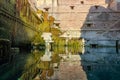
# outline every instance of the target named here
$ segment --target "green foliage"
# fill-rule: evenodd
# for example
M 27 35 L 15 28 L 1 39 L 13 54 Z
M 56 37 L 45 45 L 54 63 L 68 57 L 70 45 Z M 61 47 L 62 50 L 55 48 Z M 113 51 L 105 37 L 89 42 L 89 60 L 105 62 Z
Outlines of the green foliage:
M 37 50 L 35 50 L 30 54 L 29 55 L 26 61 L 26 64 L 25 64 L 23 73 L 20 78 L 20 80 L 24 80 L 29 79 L 27 80 L 32 80 L 35 75 L 39 72 L 39 69 L 37 65 L 41 62 L 40 60 L 40 56 L 41 58 L 44 54 L 44 51 L 40 51 L 36 49 Z
M 50 62 L 45 61 L 43 62 L 41 61 L 38 65 L 37 63 L 37 67 L 41 69 L 45 70 L 49 69 L 50 65 Z
M 53 52 L 58 53 L 56 54 L 61 54 L 66 53 L 65 50 L 65 46 L 56 46 L 58 47 L 55 46 L 53 50 Z
M 65 39 L 54 36 L 53 35 L 54 45 L 55 46 L 59 46 L 57 47 L 64 46 L 65 46 Z
M 59 37 L 61 33 L 62 35 L 62 32 L 57 28 L 51 28 L 52 37 L 54 42 L 54 46 L 64 46 L 65 42 L 65 40 L 64 39 Z
M 77 47 L 84 45 L 83 44 L 82 40 L 74 39 L 70 39 L 68 42 L 68 46 Z
M 32 44 L 37 45 L 45 45 L 45 43 L 42 37 L 41 38 L 41 34 L 37 33 L 36 33 L 34 37 L 33 36 Z
M 59 63 L 60 61 L 59 53 L 57 51 L 56 53 L 54 52 L 52 56 L 52 63 Z
M 42 32 L 50 32 L 50 26 L 48 21 L 45 21 L 39 25 L 38 30 L 40 30 Z

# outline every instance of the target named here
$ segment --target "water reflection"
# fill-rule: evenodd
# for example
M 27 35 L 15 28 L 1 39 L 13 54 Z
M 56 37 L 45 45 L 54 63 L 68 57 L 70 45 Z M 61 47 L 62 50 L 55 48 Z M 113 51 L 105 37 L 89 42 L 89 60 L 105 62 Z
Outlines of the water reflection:
M 1 69 L 4 71 L 0 70 L 1 77 L 0 75 L 0 80 L 7 80 L 11 79 L 16 80 L 120 80 L 119 75 L 120 77 L 120 54 L 116 52 L 116 48 L 112 47 L 91 48 L 90 47 L 82 48 L 84 47 L 59 47 L 55 47 L 52 52 L 49 49 L 41 50 L 36 49 L 32 50 L 32 52 L 28 54 L 24 54 L 16 56 L 15 61 L 13 61 L 13 65 L 8 64 L 10 65 Z M 13 75 L 8 76 L 9 72 L 8 74 L 5 70 L 11 70 L 11 73 L 15 74 Z M 3 71 L 5 74 L 5 76 L 3 76 Z M 10 68 L 8 67 L 11 66 Z M 14 69 L 16 70 L 13 70 Z
M 75 67 L 74 65 L 79 68 L 81 64 L 80 61 L 81 59 L 79 55 L 80 54 L 82 49 L 78 49 L 78 48 L 75 50 L 71 48 L 73 47 L 68 48 L 68 47 L 59 48 L 57 47 L 53 49 L 55 50 L 54 51 L 50 51 L 49 48 L 45 49 L 45 51 L 40 51 L 37 49 L 33 50 L 31 54 L 28 57 L 26 61 L 26 63 L 24 67 L 24 70 L 20 78 L 18 79 L 23 80 L 33 80 L 31 79 L 40 80 L 49 80 L 47 79 L 54 80 L 59 80 L 57 79 L 61 80 L 65 78 L 65 80 L 68 79 L 64 76 L 69 73 L 69 70 L 75 71 L 72 68 L 76 68 Z M 79 69 L 83 71 L 82 67 Z M 72 69 L 66 69 L 66 68 L 70 68 Z M 74 74 L 73 72 L 71 75 Z M 69 79 L 72 77 L 68 76 L 70 77 Z M 76 78 L 75 76 L 74 79 Z M 68 65 L 70 66 L 67 66 Z M 77 72 L 77 69 L 76 70 Z M 66 70 L 68 71 L 65 71 Z M 62 76 L 64 77 L 61 77 Z
M 119 66 L 120 68 L 120 62 L 119 64 L 120 60 L 120 55 L 117 51 L 116 53 L 116 48 L 114 47 L 108 47 L 94 48 L 86 47 L 86 48 L 85 52 L 86 51 L 84 55 L 81 55 L 82 61 L 82 65 L 84 69 L 85 73 L 86 71 L 87 79 L 90 80 L 120 80 L 119 75 L 120 77 L 120 71 Z
M 23 72 L 23 73 L 19 79 L 22 80 L 30 80 L 35 79 L 35 80 L 37 79 L 42 80 L 46 80 L 51 78 L 54 74 L 54 68 L 57 68 L 60 61 L 60 57 L 59 57 L 58 53 L 52 52 L 48 49 L 47 49 L 44 51 L 40 51 L 36 49 L 33 51 L 32 52 L 28 57 L 26 63 L 25 68 Z
M 52 57 L 51 51 L 47 48 L 46 47 L 45 54 L 41 57 L 41 61 L 51 61 L 51 57 Z

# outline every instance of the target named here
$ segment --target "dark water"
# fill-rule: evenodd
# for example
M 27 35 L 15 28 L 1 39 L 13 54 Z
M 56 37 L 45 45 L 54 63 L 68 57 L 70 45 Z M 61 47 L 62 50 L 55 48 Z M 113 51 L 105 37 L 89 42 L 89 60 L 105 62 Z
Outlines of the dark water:
M 16 54 L 15 52 L 13 59 L 14 60 L 4 65 L 1 65 L 0 68 L 0 80 L 120 80 L 120 55 L 119 50 L 113 47 L 94 48 L 89 48 L 91 47 L 82 48 L 63 47 L 59 48 L 54 48 L 53 52 L 48 49 L 44 50 L 33 50 L 30 52 L 25 53 L 27 52 Z

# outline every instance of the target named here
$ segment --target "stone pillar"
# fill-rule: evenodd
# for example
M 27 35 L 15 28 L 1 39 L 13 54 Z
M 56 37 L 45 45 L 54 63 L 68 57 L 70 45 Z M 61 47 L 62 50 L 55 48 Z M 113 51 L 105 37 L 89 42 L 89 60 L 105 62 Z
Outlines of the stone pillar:
M 52 34 L 50 33 L 44 32 L 41 36 L 41 38 L 42 36 L 45 41 L 45 47 L 51 49 L 51 44 L 50 43 L 54 42 L 52 40 L 52 36 L 51 38 Z
M 41 36 L 41 38 L 42 36 L 45 41 L 45 45 L 46 49 L 45 50 L 45 54 L 44 54 L 42 58 L 41 56 L 41 60 L 44 61 L 51 61 L 51 54 L 50 50 L 51 48 L 51 44 L 49 44 L 53 42 L 51 36 L 53 35 L 50 33 L 44 32 Z
M 56 7 L 58 6 L 58 0 L 53 0 L 53 6 Z

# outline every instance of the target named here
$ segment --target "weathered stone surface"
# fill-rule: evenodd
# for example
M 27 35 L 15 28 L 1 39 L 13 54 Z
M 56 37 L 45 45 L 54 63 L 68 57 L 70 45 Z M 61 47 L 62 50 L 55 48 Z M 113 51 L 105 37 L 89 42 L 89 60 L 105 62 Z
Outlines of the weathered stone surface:
M 114 25 L 119 25 L 118 23 L 120 22 L 119 20 L 119 16 L 120 14 L 116 8 L 119 3 L 118 1 L 114 0 L 83 0 L 83 2 L 81 3 L 82 0 L 65 0 L 67 1 L 61 0 L 57 0 L 59 1 L 53 0 L 55 1 L 51 0 L 45 2 L 42 0 L 38 0 L 37 3 L 37 5 L 39 4 L 38 8 L 41 9 L 42 9 L 42 5 L 44 8 L 46 6 L 50 8 L 49 11 L 50 15 L 53 15 L 55 18 L 57 23 L 58 22 L 60 23 L 59 27 L 60 26 L 62 30 L 66 30 L 66 34 L 68 32 L 70 32 L 70 35 L 73 35 L 78 37 L 78 33 L 80 38 L 81 37 L 87 39 L 100 39 L 98 40 L 105 39 L 120 39 L 120 37 L 116 32 L 120 33 L 119 32 L 119 27 L 115 28 L 117 27 Z M 110 9 L 115 9 L 116 11 L 116 12 L 112 10 Z M 73 6 L 74 7 L 73 9 L 69 6 Z M 43 4 L 44 4 L 46 5 L 43 6 Z M 78 32 L 75 34 L 73 33 Z M 71 33 L 70 31 L 71 29 Z M 111 32 L 112 30 L 112 34 Z M 55 4 L 52 4 L 53 3 Z

